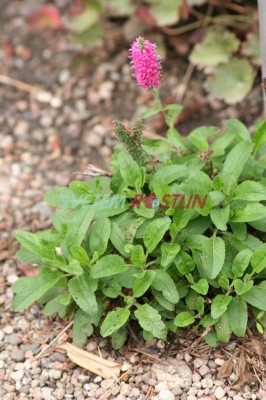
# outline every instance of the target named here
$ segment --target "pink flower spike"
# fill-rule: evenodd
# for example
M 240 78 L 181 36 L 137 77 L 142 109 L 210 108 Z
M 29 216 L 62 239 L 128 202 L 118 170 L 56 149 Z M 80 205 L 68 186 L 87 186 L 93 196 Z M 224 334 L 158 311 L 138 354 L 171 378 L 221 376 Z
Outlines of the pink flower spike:
M 156 52 L 157 45 L 152 43 L 148 40 L 143 40 L 145 39 L 141 37 L 137 37 L 129 50 L 129 57 L 131 60 L 130 64 L 132 65 L 134 71 L 133 75 L 136 79 L 138 85 L 145 89 L 153 88 L 154 89 L 158 87 L 160 83 L 160 72 L 161 68 L 160 61 L 160 56 Z

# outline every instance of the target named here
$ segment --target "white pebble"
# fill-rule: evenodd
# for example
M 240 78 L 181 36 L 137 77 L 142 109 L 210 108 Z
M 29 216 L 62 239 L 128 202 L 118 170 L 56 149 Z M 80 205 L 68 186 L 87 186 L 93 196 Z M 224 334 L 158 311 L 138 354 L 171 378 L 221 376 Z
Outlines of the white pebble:
M 225 392 L 223 388 L 221 387 L 217 387 L 215 390 L 214 394 L 216 398 L 216 399 L 220 400 L 221 399 L 225 396 Z
M 56 97 L 52 97 L 51 101 L 50 102 L 51 107 L 56 108 L 60 108 L 62 105 L 62 101 L 61 99 Z
M 10 374 L 11 378 L 15 381 L 19 381 L 23 378 L 24 372 L 20 370 L 19 370 L 15 372 L 13 372 Z
M 170 390 L 163 390 L 159 392 L 159 399 L 162 400 L 175 400 L 175 396 L 173 394 Z
M 50 93 L 46 91 L 39 91 L 38 93 L 37 91 L 36 97 L 35 95 L 36 100 L 42 103 L 50 103 L 52 97 L 51 93 Z

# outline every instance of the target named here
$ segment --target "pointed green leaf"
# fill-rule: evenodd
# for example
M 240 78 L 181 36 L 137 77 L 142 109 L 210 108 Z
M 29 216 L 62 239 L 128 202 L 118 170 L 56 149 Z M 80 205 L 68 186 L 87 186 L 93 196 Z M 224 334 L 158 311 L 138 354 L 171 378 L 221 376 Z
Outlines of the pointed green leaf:
M 89 236 L 89 246 L 92 252 L 92 253 L 96 251 L 97 251 L 99 256 L 101 256 L 106 250 L 111 233 L 111 223 L 109 219 L 107 218 L 103 218 L 96 221 L 91 230 Z
M 242 277 L 244 273 L 250 262 L 253 252 L 249 249 L 244 249 L 237 254 L 233 261 L 232 270 L 232 272 L 234 276 L 234 278 L 238 278 Z
M 102 278 L 114 275 L 127 270 L 129 268 L 128 267 L 122 257 L 121 257 L 117 255 L 107 255 L 103 257 L 93 266 L 93 267 L 91 271 L 91 276 L 94 278 Z
M 69 249 L 74 245 L 80 245 L 82 242 L 91 223 L 93 218 L 94 210 L 90 207 L 85 207 L 83 208 L 73 212 L 71 215 L 71 219 L 72 223 L 69 224 L 66 234 L 66 244 L 68 249 Z
M 224 295 L 217 295 L 214 299 L 211 305 L 211 314 L 212 318 L 216 319 L 218 318 L 225 313 L 228 307 L 228 306 L 232 299 L 232 297 Z
M 245 335 L 247 325 L 248 317 L 247 303 L 240 297 L 238 297 L 238 296 L 233 298 L 228 307 L 228 313 L 230 325 L 233 332 L 233 333 L 239 337 L 244 337 Z
M 108 313 L 101 326 L 100 332 L 103 337 L 109 336 L 111 335 L 123 326 L 127 321 L 130 315 L 130 309 L 126 308 L 117 307 L 115 311 L 112 311 Z
M 174 324 L 178 327 L 185 327 L 192 324 L 195 320 L 194 316 L 189 312 L 180 312 L 176 317 L 174 321 Z
M 149 223 L 149 224 L 145 232 L 143 237 L 144 243 L 147 249 L 148 253 L 151 253 L 162 239 L 169 228 L 171 223 L 171 219 L 168 217 L 162 217 L 164 218 L 159 218 Z
M 144 305 L 139 305 L 137 310 L 135 311 L 135 315 L 138 320 L 141 327 L 145 330 L 149 332 L 155 337 L 159 339 L 165 340 L 166 338 L 166 329 L 165 325 L 161 319 L 161 316 L 158 311 L 154 309 L 154 308 L 147 304 L 142 304 Z
M 137 276 L 133 284 L 133 291 L 134 297 L 141 297 L 149 288 L 153 281 L 156 274 L 157 273 L 153 270 L 147 270 L 140 274 L 137 274 Z
M 222 181 L 224 186 L 224 191 L 226 194 L 230 194 L 236 189 L 238 180 L 249 157 L 250 157 L 253 147 L 252 143 L 244 142 L 240 142 L 230 151 L 224 163 L 223 168 L 221 174 Z
M 218 229 L 222 231 L 226 231 L 227 229 L 227 224 L 230 213 L 230 206 L 228 205 L 224 208 L 219 208 L 219 207 L 211 209 L 210 216 L 214 224 L 217 228 Z
M 203 271 L 201 271 L 203 275 L 201 276 L 211 279 L 215 279 L 220 272 L 223 266 L 225 258 L 225 244 L 223 240 L 219 237 L 212 237 L 205 241 L 202 245 L 202 258 L 201 256 Z
M 14 311 L 20 312 L 29 307 L 33 303 L 39 299 L 51 288 L 56 285 L 63 276 L 61 272 L 57 271 L 52 271 L 48 268 L 42 268 L 40 274 L 36 277 L 24 277 L 19 280 L 13 285 L 13 289 L 16 294 L 12 304 Z

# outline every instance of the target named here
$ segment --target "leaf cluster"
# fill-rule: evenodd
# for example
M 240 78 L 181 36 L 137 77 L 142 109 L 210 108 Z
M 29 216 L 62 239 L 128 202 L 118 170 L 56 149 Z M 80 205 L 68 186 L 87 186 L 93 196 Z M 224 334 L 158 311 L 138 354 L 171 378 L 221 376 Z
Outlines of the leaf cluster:
M 13 303 L 14 311 L 22 311 L 36 301 L 43 303 L 45 315 L 57 314 L 62 318 L 74 316 L 73 336 L 76 344 L 81 346 L 94 331 L 105 337 L 111 337 L 113 348 L 120 348 L 126 341 L 129 323 L 147 340 L 154 337 L 165 341 L 169 332 L 177 333 L 189 325 L 195 330 L 211 327 L 211 331 L 205 338 L 209 344 L 215 346 L 219 341 L 228 342 L 232 334 L 242 337 L 246 332 L 248 320 L 262 333 L 266 309 L 266 157 L 265 153 L 266 137 L 266 122 L 259 123 L 252 138 L 245 126 L 238 120 L 227 120 L 227 128 L 222 132 L 211 126 L 203 126 L 190 133 L 186 139 L 181 138 L 173 124 L 176 113 L 180 112 L 180 106 L 173 106 L 163 110 L 168 119 L 167 140 L 143 140 L 142 151 L 146 152 L 147 162 L 145 166 L 139 164 L 123 145 L 116 146 L 111 164 L 113 177 L 99 176 L 88 182 L 72 181 L 68 187 L 54 188 L 46 194 L 47 203 L 58 208 L 52 215 L 53 228 L 45 231 L 34 233 L 19 231 L 16 236 L 21 245 L 16 257 L 25 262 L 39 265 L 39 275 L 35 277 L 23 277 L 14 284 L 15 297 Z M 158 201 L 155 206 L 134 203 L 135 196 L 155 194 Z M 203 204 L 196 202 L 193 208 L 187 201 L 193 195 L 208 196 Z M 176 194 L 185 201 L 173 204 Z

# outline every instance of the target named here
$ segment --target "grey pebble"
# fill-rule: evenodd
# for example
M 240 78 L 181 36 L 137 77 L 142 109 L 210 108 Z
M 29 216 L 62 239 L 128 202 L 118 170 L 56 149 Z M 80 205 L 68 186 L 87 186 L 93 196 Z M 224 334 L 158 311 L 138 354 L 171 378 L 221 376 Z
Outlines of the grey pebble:
M 18 345 L 22 343 L 22 341 L 20 337 L 21 336 L 17 336 L 19 335 L 13 333 L 13 334 L 8 335 L 7 339 L 9 344 L 14 345 Z

